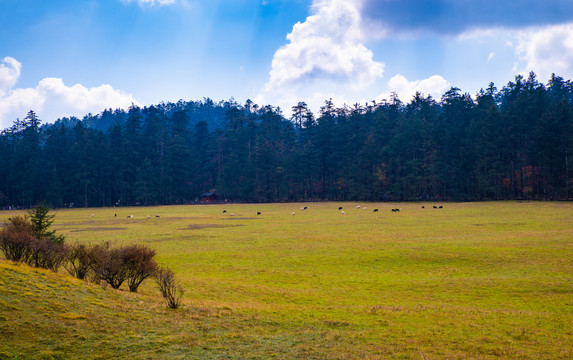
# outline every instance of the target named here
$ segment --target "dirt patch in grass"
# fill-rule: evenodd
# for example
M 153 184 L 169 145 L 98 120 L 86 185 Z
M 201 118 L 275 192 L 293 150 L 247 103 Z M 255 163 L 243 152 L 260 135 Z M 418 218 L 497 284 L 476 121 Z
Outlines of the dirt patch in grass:
M 206 228 L 219 228 L 234 227 L 243 226 L 245 225 L 239 224 L 230 225 L 216 224 L 193 224 L 184 229 L 189 230 L 196 230 Z
M 69 231 L 72 232 L 76 232 L 95 231 L 112 231 L 127 230 L 127 228 L 123 227 L 89 227 L 91 228 L 77 229 L 73 229 Z

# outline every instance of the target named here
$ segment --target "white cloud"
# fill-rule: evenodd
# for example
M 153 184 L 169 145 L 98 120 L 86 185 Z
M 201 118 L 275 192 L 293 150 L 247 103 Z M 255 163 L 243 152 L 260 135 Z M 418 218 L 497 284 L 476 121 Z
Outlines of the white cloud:
M 552 73 L 567 78 L 573 78 L 573 23 L 539 27 L 531 27 L 523 29 L 496 28 L 492 29 L 479 29 L 458 35 L 457 39 L 474 41 L 478 43 L 490 43 L 499 39 L 503 45 L 514 52 L 514 63 L 508 66 L 508 72 L 526 75 L 531 71 L 535 72 L 541 81 L 549 79 Z M 491 53 L 487 61 L 491 61 L 495 54 Z M 498 48 L 499 52 L 504 51 Z
M 80 84 L 66 86 L 61 78 L 43 78 L 35 88 L 14 88 L 20 75 L 21 64 L 13 58 L 5 58 L 0 66 L 0 129 L 4 129 L 12 125 L 16 118 L 23 118 L 29 110 L 34 110 L 43 122 L 52 122 L 61 117 L 77 116 L 81 118 L 88 113 L 97 113 L 107 108 L 126 108 L 133 104 L 140 105 L 131 94 L 127 94 L 119 90 L 115 90 L 112 86 L 104 84 L 96 87 L 88 88 Z
M 522 73 L 533 71 L 538 75 L 540 79 L 549 79 L 551 73 L 568 78 L 573 78 L 573 23 L 551 26 L 541 28 L 525 30 L 516 34 L 517 39 L 516 54 L 520 61 L 518 70 Z
M 373 53 L 363 43 L 365 37 L 360 11 L 360 1 L 352 0 L 314 0 L 310 14 L 303 23 L 294 24 L 292 32 L 287 35 L 288 43 L 277 50 L 274 55 L 268 81 L 262 93 L 256 96 L 255 100 L 260 103 L 270 103 L 281 106 L 287 117 L 291 107 L 301 100 L 307 102 L 315 111 L 323 104 L 325 99 L 343 99 L 342 93 L 347 97 L 350 92 L 357 92 L 371 85 L 383 76 L 384 64 L 373 60 Z
M 362 44 L 363 37 L 361 29 L 361 20 L 359 8 L 354 2 L 347 0 L 324 0 L 314 2 L 312 9 L 313 15 L 309 16 L 304 23 L 295 24 L 291 33 L 287 35 L 289 43 L 277 50 L 273 58 L 269 81 L 266 86 L 266 90 L 273 90 L 281 87 L 323 80 L 333 81 L 337 83 L 344 83 L 355 88 L 361 88 L 371 84 L 378 78 L 382 77 L 384 65 L 373 60 L 373 53 Z
M 1 60 L 0 65 L 0 97 L 4 96 L 16 83 L 20 76 L 21 68 L 21 63 L 15 59 L 11 57 L 6 57 Z
M 403 102 L 409 103 L 415 94 L 419 92 L 426 96 L 430 95 L 435 99 L 440 99 L 444 92 L 451 86 L 449 82 L 441 76 L 437 75 L 434 75 L 426 79 L 410 81 L 402 75 L 398 74 L 391 78 L 388 83 L 389 93 L 382 94 L 378 99 L 389 99 L 390 95 L 392 92 L 396 93 Z
M 493 60 L 495 56 L 495 52 L 490 52 L 490 55 L 489 53 L 487 61 L 489 62 Z
M 130 3 L 137 2 L 139 6 L 163 6 L 175 4 L 177 0 L 120 0 L 124 3 Z

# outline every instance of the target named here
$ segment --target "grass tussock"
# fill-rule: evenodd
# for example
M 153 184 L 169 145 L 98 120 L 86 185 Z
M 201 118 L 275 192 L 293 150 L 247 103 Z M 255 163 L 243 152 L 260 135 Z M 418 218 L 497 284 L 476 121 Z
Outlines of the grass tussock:
M 137 293 L 131 293 L 125 283 L 119 291 L 70 277 L 63 270 L 58 273 L 1 260 L 0 264 L 0 358 L 55 358 L 104 359 L 128 356 L 135 359 L 467 359 L 565 359 L 573 356 L 573 206 L 569 203 L 537 203 L 511 202 L 444 204 L 444 209 L 433 209 L 431 203 L 381 204 L 331 203 L 194 206 L 116 209 L 59 210 L 54 227 L 71 241 L 88 245 L 111 240 L 116 247 L 142 243 L 156 251 L 158 264 L 172 268 L 185 292 L 179 310 L 168 309 L 153 282 L 143 282 Z M 124 228 L 116 232 L 93 230 L 99 229 Z M 2 213 L 0 219 L 7 218 L 15 213 Z

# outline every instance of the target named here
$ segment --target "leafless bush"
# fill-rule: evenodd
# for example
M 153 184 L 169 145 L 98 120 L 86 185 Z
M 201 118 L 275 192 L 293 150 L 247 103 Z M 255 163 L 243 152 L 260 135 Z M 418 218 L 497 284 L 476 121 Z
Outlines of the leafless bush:
M 176 280 L 174 272 L 170 269 L 166 267 L 158 267 L 154 277 L 157 284 L 162 295 L 165 299 L 169 308 L 175 309 L 179 307 L 181 299 L 184 293 L 184 290 Z
M 76 244 L 69 247 L 68 255 L 64 266 L 69 273 L 79 279 L 85 279 L 88 273 L 94 268 L 96 260 L 96 254 L 100 249 L 100 245 L 94 245 Z
M 54 231 L 49 232 L 48 229 L 51 223 L 42 223 L 45 236 L 38 232 L 34 222 L 36 218 L 30 218 L 27 216 L 16 216 L 11 219 L 9 224 L 0 232 L 0 249 L 3 251 L 6 258 L 15 261 L 23 261 L 33 266 L 56 270 L 59 268 L 66 258 L 67 248 L 64 244 L 63 237 L 56 236 Z
M 92 268 L 98 280 L 102 280 L 108 283 L 112 288 L 117 289 L 127 280 L 130 291 L 136 292 L 140 284 L 146 279 L 154 275 L 157 265 L 154 259 L 155 254 L 155 250 L 142 245 L 132 245 L 116 248 L 110 248 L 109 242 L 105 244 L 96 246 L 89 249 L 78 249 L 78 254 L 75 258 L 75 262 L 69 265 L 73 271 L 77 271 L 81 260 L 83 269 L 88 266 Z M 78 257 L 82 255 L 82 260 Z
M 110 249 L 108 243 L 95 250 L 93 254 L 94 262 L 93 269 L 99 279 L 107 282 L 112 288 L 117 289 L 121 286 L 126 279 L 128 274 L 124 265 L 123 257 L 121 248 Z
M 29 265 L 53 270 L 57 270 L 62 264 L 65 261 L 67 253 L 67 246 L 61 243 L 56 243 L 47 238 L 34 238 L 30 245 L 28 254 L 25 260 Z
M 29 253 L 31 244 L 34 240 L 33 231 L 33 226 L 27 217 L 21 216 L 14 216 L 11 220 L 3 229 L 0 233 L 0 248 L 7 260 L 17 261 L 21 261 L 25 260 Z
M 157 265 L 154 259 L 155 254 L 155 250 L 149 248 L 143 245 L 131 245 L 126 247 L 122 248 L 122 255 L 127 274 L 127 283 L 131 292 L 136 292 L 140 284 L 146 279 L 152 276 L 157 269 Z

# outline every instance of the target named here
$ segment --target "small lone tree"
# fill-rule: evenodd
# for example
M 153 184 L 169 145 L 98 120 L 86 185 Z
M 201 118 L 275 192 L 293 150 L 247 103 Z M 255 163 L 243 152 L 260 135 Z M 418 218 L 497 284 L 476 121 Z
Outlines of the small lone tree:
M 155 280 L 163 297 L 167 302 L 168 307 L 174 309 L 179 308 L 181 299 L 185 291 L 176 280 L 174 272 L 170 269 L 166 267 L 158 267 L 155 276 Z
M 54 221 L 55 214 L 49 214 L 50 208 L 43 203 L 39 203 L 35 208 L 29 210 L 28 213 L 30 220 L 33 225 L 33 234 L 36 238 L 41 239 L 45 238 L 50 240 L 55 243 L 63 244 L 66 238 L 62 235 L 56 235 L 55 230 L 49 230 Z

